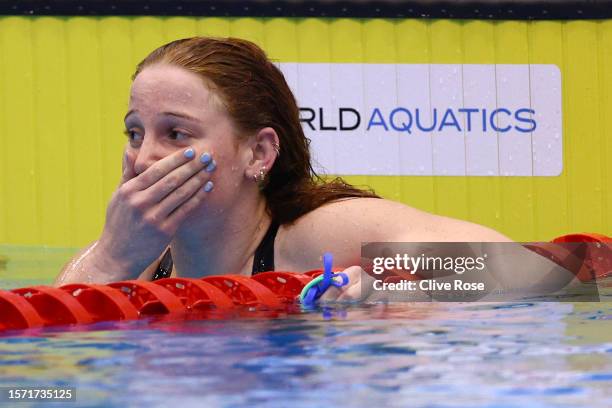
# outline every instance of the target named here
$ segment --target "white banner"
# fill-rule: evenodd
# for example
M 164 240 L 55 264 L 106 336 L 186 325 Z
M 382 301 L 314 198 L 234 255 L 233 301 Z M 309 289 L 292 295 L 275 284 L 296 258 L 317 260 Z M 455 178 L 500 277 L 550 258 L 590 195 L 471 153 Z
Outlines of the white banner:
M 349 175 L 428 175 L 463 176 L 559 176 L 562 170 L 562 123 L 561 74 L 556 65 L 517 65 L 389 64 L 284 63 L 279 65 L 298 101 L 303 129 L 312 142 L 311 148 L 318 169 L 330 174 Z

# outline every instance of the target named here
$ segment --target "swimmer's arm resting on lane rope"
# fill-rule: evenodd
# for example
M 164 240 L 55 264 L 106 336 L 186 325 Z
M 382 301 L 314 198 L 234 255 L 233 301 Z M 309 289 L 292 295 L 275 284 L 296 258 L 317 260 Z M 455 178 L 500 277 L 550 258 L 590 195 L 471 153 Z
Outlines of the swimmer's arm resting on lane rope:
M 344 288 L 331 288 L 323 298 L 324 300 L 363 299 L 364 294 L 359 294 L 361 277 L 368 278 L 360 266 L 361 243 L 366 242 L 394 242 L 415 243 L 415 253 L 420 251 L 419 243 L 446 242 L 455 242 L 508 243 L 504 245 L 492 245 L 498 252 L 503 246 L 504 254 L 496 253 L 495 259 L 500 262 L 509 258 L 521 261 L 522 268 L 515 268 L 503 273 L 504 268 L 497 267 L 492 269 L 501 271 L 496 278 L 502 280 L 509 287 L 530 287 L 550 278 L 549 271 L 554 268 L 561 276 L 565 272 L 548 260 L 521 246 L 502 234 L 490 228 L 473 223 L 432 214 L 390 200 L 357 198 L 327 204 L 307 214 L 287 228 L 279 244 L 279 251 L 282 258 L 292 260 L 291 264 L 279 265 L 279 270 L 307 270 L 319 267 L 321 254 L 325 252 L 334 253 L 334 267 L 343 268 L 350 279 L 350 283 Z M 435 247 L 427 249 L 445 251 L 446 246 Z
M 95 248 L 97 241 L 94 242 L 81 250 L 64 266 L 54 282 L 54 286 L 59 286 L 71 283 L 107 283 L 113 281 L 122 280 L 121 278 L 115 279 L 111 276 L 109 276 L 105 260 L 99 260 L 95 255 Z M 164 250 L 160 256 L 143 271 L 138 277 L 139 280 L 151 281 L 154 273 L 158 266 L 166 250 Z M 171 276 L 175 276 L 174 268 Z

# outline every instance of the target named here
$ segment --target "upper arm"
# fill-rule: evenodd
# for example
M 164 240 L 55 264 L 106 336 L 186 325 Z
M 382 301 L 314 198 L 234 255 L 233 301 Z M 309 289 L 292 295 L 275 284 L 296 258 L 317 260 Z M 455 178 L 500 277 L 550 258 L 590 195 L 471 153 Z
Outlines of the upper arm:
M 89 245 L 82 249 L 78 252 L 65 264 L 52 285 L 57 287 L 68 283 L 72 283 L 72 275 L 75 274 L 75 269 L 78 269 L 78 265 L 80 260 L 89 253 L 92 248 L 97 244 L 97 240 Z
M 360 264 L 361 244 L 367 242 L 505 242 L 512 240 L 498 232 L 477 224 L 432 214 L 405 205 L 400 203 L 382 199 L 356 198 L 329 203 L 305 215 L 296 221 L 294 225 L 288 227 L 279 249 L 287 257 L 296 260 L 304 265 L 289 265 L 304 269 L 321 267 L 320 255 L 328 251 L 334 253 L 335 265 L 345 266 Z
M 96 253 L 95 250 L 98 241 L 94 241 L 89 245 L 82 249 L 66 263 L 59 274 L 55 279 L 54 286 L 60 286 L 70 283 L 95 282 L 108 281 L 104 267 L 104 258 L 100 258 L 101 255 Z M 152 280 L 155 271 L 165 252 L 165 251 L 137 277 L 141 280 Z M 174 269 L 172 274 L 174 276 Z

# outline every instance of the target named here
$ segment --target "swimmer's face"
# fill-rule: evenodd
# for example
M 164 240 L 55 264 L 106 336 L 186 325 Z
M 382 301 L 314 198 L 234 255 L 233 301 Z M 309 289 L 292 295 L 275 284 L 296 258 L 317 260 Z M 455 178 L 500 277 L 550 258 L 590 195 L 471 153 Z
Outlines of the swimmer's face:
M 245 158 L 244 151 L 247 147 L 238 140 L 233 123 L 223 107 L 219 98 L 211 92 L 199 76 L 182 68 L 168 65 L 154 65 L 146 68 L 136 77 L 132 85 L 125 125 L 128 137 L 127 153 L 133 160 L 135 173 L 140 174 L 157 161 L 179 150 L 183 150 L 189 146 L 195 147 L 198 157 L 204 152 L 209 152 L 217 163 L 217 169 L 213 175 L 215 195 L 223 195 L 222 191 L 235 190 L 244 179 Z

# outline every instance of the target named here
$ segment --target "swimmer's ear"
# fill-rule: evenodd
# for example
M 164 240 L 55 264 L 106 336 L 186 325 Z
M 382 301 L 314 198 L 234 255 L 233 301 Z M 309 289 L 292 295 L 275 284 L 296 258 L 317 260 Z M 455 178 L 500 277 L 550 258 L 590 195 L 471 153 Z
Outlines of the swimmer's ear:
M 274 129 L 270 127 L 265 127 L 251 137 L 250 150 L 250 158 L 244 175 L 251 180 L 255 176 L 260 177 L 261 171 L 268 173 L 274 164 L 275 161 L 280 153 L 279 137 Z

